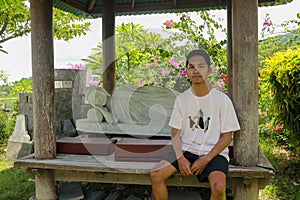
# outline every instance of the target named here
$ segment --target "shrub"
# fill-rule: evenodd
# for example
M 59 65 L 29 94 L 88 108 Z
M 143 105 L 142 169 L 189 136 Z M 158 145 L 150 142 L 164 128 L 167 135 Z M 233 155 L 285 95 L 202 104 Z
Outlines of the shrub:
M 300 112 L 299 114 L 300 106 L 300 47 L 293 47 L 284 52 L 279 52 L 275 53 L 272 57 L 266 59 L 264 63 L 268 66 L 264 72 L 263 78 L 269 82 L 269 88 L 271 91 L 273 110 L 274 108 L 274 130 L 280 133 L 282 129 L 286 131 L 287 136 L 287 140 L 286 142 L 287 148 L 298 155 L 299 155 L 300 133 Z

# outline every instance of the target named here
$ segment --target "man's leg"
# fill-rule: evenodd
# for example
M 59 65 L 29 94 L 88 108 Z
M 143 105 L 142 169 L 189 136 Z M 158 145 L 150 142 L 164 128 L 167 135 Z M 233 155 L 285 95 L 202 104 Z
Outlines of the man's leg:
M 176 168 L 173 166 L 168 162 L 164 160 L 162 160 L 150 173 L 151 182 L 152 188 L 152 192 L 155 200 L 168 200 L 168 191 L 165 182 L 170 176 L 176 172 L 177 172 Z
M 219 171 L 214 171 L 209 174 L 208 178 L 211 190 L 211 200 L 225 200 L 226 198 L 226 176 L 223 172 Z

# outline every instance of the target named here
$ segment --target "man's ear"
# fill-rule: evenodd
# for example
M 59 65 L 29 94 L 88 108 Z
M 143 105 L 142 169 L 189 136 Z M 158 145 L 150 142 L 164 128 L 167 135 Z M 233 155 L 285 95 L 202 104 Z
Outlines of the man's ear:
M 212 71 L 212 69 L 209 65 L 208 70 L 208 72 L 211 73 Z

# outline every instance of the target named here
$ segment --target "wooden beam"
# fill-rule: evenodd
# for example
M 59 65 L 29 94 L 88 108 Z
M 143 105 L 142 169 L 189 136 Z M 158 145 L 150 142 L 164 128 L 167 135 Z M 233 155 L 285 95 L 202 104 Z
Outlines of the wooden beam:
M 96 0 L 91 0 L 88 7 L 88 12 L 92 11 L 96 2 Z
M 73 7 L 74 8 L 75 8 L 86 13 L 87 13 L 86 5 L 76 0 L 66 0 L 68 1 L 63 0 L 61 1 Z
M 177 5 L 177 0 L 173 0 L 173 4 L 175 8 Z
M 132 0 L 132 4 L 131 7 L 133 11 L 135 4 L 135 0 Z
M 214 7 L 215 6 L 222 6 L 226 7 L 226 5 L 227 5 L 225 1 L 220 3 L 219 0 L 205 1 L 199 1 L 199 5 L 195 4 L 195 0 L 186 0 L 182 1 L 172 0 L 173 1 L 163 2 L 156 2 L 136 3 L 135 1 L 134 7 L 134 11 L 138 12 L 145 11 L 155 11 L 159 12 L 159 10 L 170 10 L 174 9 L 175 10 L 186 9 L 190 9 L 195 8 L 193 9 L 197 10 Z M 115 5 L 115 13 L 127 13 L 131 11 L 132 11 L 132 3 L 128 4 L 123 4 Z M 101 13 L 103 5 L 101 6 L 95 6 L 91 14 L 97 14 Z M 176 6 L 173 5 L 176 3 Z
M 102 63 L 102 67 L 103 71 L 102 75 L 103 81 L 103 87 L 108 93 L 112 94 L 115 88 L 116 82 L 116 66 L 115 62 L 116 56 L 115 47 L 116 49 L 115 36 L 115 1 L 113 0 L 105 0 L 107 1 L 102 1 L 103 8 L 102 9 L 102 40 L 103 50 L 102 57 L 103 55 Z

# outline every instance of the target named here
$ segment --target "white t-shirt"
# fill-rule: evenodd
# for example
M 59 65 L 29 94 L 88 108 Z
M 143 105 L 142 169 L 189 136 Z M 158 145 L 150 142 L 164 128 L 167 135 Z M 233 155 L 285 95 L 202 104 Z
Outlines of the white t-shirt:
M 219 90 L 213 88 L 207 95 L 200 97 L 194 95 L 190 89 L 189 89 L 178 96 L 175 101 L 173 111 L 169 123 L 170 126 L 180 130 L 182 145 L 182 150 L 187 151 L 199 155 L 208 154 L 214 146 L 219 141 L 220 134 L 228 132 L 232 132 L 240 129 L 239 123 L 232 103 L 228 96 Z M 227 158 L 229 160 L 228 152 L 230 151 L 226 147 L 220 154 Z

